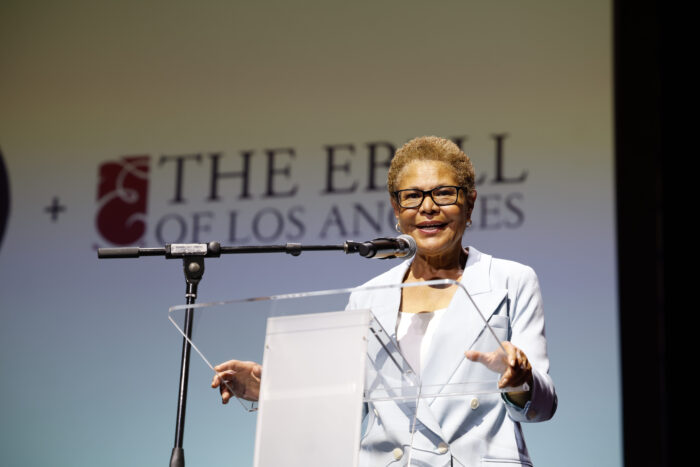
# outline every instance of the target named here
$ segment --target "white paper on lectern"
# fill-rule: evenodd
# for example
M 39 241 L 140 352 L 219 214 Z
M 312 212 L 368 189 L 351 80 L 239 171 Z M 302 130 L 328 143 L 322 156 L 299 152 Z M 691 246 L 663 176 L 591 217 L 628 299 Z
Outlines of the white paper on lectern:
M 256 433 L 254 467 L 356 467 L 358 463 L 368 329 L 372 314 L 367 310 L 358 310 L 268 318 L 263 360 L 264 376 L 262 380 Z

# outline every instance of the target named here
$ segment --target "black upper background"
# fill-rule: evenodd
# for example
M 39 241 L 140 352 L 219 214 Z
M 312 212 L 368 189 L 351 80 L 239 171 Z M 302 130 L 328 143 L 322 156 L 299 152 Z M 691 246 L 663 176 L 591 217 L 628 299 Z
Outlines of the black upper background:
M 684 465 L 685 457 L 694 456 L 693 446 L 682 439 L 683 435 L 692 436 L 695 422 L 694 411 L 693 355 L 683 344 L 695 340 L 694 316 L 696 307 L 693 300 L 694 250 L 691 225 L 698 207 L 697 196 L 694 192 L 695 124 L 694 73 L 692 66 L 697 56 L 691 36 L 696 26 L 688 24 L 693 17 L 687 4 L 649 0 L 614 0 L 614 55 L 616 192 L 619 290 L 623 401 L 624 453 L 626 466 L 661 466 Z M 686 408 L 685 427 L 677 430 L 681 406 Z M 680 375 L 685 376 L 682 388 Z

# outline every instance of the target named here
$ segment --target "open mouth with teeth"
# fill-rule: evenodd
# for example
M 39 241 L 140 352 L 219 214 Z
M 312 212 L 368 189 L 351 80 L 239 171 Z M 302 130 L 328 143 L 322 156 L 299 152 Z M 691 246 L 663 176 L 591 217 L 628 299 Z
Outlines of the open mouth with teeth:
M 448 223 L 428 222 L 425 223 L 421 223 L 416 226 L 419 230 L 426 233 L 430 233 L 439 231 L 443 229 Z

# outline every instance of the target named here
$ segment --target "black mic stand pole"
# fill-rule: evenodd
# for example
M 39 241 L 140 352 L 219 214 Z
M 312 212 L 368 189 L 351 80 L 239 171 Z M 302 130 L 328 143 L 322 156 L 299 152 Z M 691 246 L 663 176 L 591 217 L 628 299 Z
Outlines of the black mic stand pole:
M 188 306 L 185 314 L 184 333 L 182 349 L 179 390 L 176 423 L 174 447 L 173 447 L 170 460 L 170 467 L 184 467 L 185 463 L 183 446 L 184 428 L 186 409 L 188 383 L 191 348 L 190 342 L 192 337 L 192 328 L 194 309 Z M 202 277 L 204 272 L 204 257 L 200 256 L 185 256 L 183 259 L 183 264 L 186 283 L 186 304 L 190 305 L 194 304 L 197 296 L 197 290 L 198 284 Z

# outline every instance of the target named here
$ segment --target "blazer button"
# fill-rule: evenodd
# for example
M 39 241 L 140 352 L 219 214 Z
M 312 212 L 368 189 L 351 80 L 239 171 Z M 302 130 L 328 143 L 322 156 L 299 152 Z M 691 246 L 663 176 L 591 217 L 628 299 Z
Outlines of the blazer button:
M 443 442 L 440 442 L 437 448 L 437 452 L 440 454 L 444 454 L 449 451 L 448 450 L 449 448 L 447 444 Z
M 403 451 L 401 448 L 397 447 L 392 451 L 393 457 L 394 455 L 395 460 L 400 460 L 403 456 Z
M 478 398 L 475 397 L 471 400 L 470 405 L 470 406 L 472 410 L 476 410 L 479 406 L 479 402 Z

